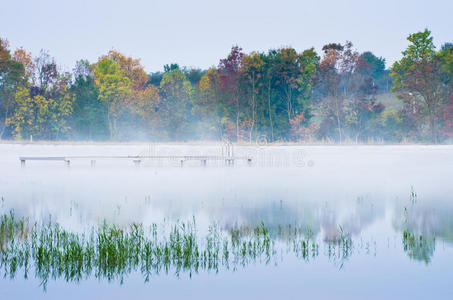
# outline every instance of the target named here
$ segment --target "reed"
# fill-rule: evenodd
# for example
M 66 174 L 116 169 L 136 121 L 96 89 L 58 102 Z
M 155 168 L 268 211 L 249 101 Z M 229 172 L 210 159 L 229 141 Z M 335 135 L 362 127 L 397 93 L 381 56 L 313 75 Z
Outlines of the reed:
M 1 248 L 0 266 L 4 276 L 15 277 L 20 269 L 27 279 L 32 271 L 35 277 L 40 279 L 45 290 L 49 280 L 63 279 L 69 282 L 77 282 L 92 277 L 123 282 L 131 272 L 140 272 L 146 282 L 163 272 L 167 274 L 172 273 L 179 277 L 183 272 L 190 277 L 202 271 L 218 273 L 222 270 L 235 270 L 240 267 L 244 268 L 250 264 L 276 264 L 282 252 L 291 253 L 303 261 L 311 261 L 319 256 L 320 246 L 311 229 L 297 224 L 280 225 L 269 227 L 262 222 L 254 226 L 236 225 L 229 229 L 222 228 L 216 223 L 210 225 L 205 235 L 199 236 L 195 218 L 187 222 L 178 222 L 159 225 L 153 224 L 146 228 L 141 224 L 134 223 L 124 227 L 104 222 L 87 230 L 83 233 L 73 233 L 63 228 L 57 223 L 50 221 L 44 224 L 30 224 L 27 218 L 18 218 L 12 212 L 1 216 L 0 234 Z M 349 235 L 340 227 L 341 234 L 338 240 L 325 243 L 326 254 L 330 260 L 344 262 L 353 252 L 354 246 Z

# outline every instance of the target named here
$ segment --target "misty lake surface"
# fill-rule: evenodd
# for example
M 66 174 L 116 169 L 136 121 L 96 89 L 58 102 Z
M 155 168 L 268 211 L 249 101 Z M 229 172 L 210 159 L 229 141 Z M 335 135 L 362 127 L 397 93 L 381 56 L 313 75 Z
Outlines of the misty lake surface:
M 188 162 L 182 169 L 177 161 L 143 161 L 139 169 L 130 161 L 98 160 L 92 169 L 89 160 L 73 160 L 69 168 L 61 161 L 27 161 L 25 169 L 20 166 L 19 156 L 138 155 L 220 155 L 221 146 L 213 144 L 199 145 L 147 144 L 41 145 L 0 144 L 0 240 L 1 260 L 0 299 L 141 299 L 145 298 L 226 299 L 453 299 L 453 146 L 234 146 L 235 155 L 253 157 L 252 167 L 238 161 L 234 167 L 225 167 L 222 162 L 209 162 L 203 168 L 198 161 Z

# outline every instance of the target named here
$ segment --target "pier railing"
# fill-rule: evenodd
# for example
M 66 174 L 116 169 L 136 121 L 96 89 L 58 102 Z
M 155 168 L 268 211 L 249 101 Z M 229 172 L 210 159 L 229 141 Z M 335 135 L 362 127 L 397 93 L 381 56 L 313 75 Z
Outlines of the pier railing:
M 152 156 L 70 156 L 40 157 L 36 156 L 32 157 L 19 157 L 22 167 L 25 167 L 27 161 L 63 161 L 69 168 L 71 161 L 82 160 L 89 160 L 91 163 L 91 167 L 95 167 L 97 160 L 128 160 L 133 162 L 138 168 L 142 161 L 178 161 L 182 168 L 187 161 L 200 161 L 201 166 L 206 166 L 208 161 L 224 161 L 226 166 L 234 166 L 235 161 L 245 161 L 250 166 L 252 163 L 252 157 L 236 156 L 229 156 L 221 155 L 223 156 L 207 155 L 154 155 Z

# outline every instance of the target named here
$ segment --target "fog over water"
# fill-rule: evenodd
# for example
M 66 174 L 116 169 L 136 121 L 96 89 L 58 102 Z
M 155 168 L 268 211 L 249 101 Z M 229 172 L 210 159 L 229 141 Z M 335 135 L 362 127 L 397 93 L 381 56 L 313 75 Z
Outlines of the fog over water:
M 27 161 L 25 169 L 20 166 L 19 156 L 160 155 L 221 155 L 221 145 L 175 145 L 120 144 L 116 145 L 40 145 L 0 144 L 0 210 L 3 215 L 13 209 L 17 217 L 27 217 L 32 222 L 55 222 L 70 232 L 81 233 L 105 221 L 126 228 L 132 223 L 153 224 L 173 224 L 196 219 L 198 233 L 202 236 L 209 232 L 209 225 L 216 224 L 227 234 L 236 226 L 256 226 L 262 223 L 271 229 L 292 224 L 310 228 L 314 240 L 320 244 L 319 256 L 308 261 L 301 260 L 285 244 L 285 240 L 276 239 L 276 244 L 282 246 L 270 263 L 256 262 L 233 270 L 201 271 L 190 278 L 186 273 L 177 278 L 172 272 L 156 275 L 146 284 L 138 270 L 131 272 L 123 281 L 89 278 L 76 282 L 67 282 L 62 278 L 50 280 L 44 293 L 39 279 L 32 276 L 25 280 L 19 275 L 14 279 L 0 278 L 0 289 L 11 299 L 34 295 L 38 298 L 99 299 L 118 299 L 143 296 L 229 299 L 234 298 L 284 298 L 296 295 L 325 299 L 342 293 L 352 299 L 447 299 L 453 292 L 451 281 L 453 274 L 453 146 L 269 146 L 265 145 L 235 146 L 235 156 L 253 157 L 252 167 L 241 161 L 233 167 L 225 167 L 222 162 L 210 162 L 203 168 L 198 161 L 188 162 L 181 168 L 178 161 L 162 162 L 144 160 L 137 168 L 131 160 L 97 160 L 95 169 L 90 167 L 90 160 L 73 160 L 69 168 L 61 161 Z M 338 242 L 344 233 L 351 237 L 354 246 L 351 255 L 340 261 L 327 254 L 329 242 Z M 422 249 L 405 244 L 403 231 L 416 236 L 433 237 L 431 244 Z

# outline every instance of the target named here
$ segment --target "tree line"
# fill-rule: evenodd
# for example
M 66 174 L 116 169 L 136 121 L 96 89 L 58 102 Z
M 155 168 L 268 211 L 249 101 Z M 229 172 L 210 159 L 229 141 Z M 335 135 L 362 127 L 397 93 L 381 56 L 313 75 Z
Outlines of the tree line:
M 240 46 L 233 46 L 227 57 L 219 60 L 218 65 L 205 70 L 181 67 L 177 64 L 166 64 L 163 71 L 147 74 L 139 59 L 128 57 L 113 49 L 93 63 L 83 60 L 78 61 L 71 72 L 61 71 L 53 57 L 43 50 L 35 57 L 21 47 L 12 52 L 6 39 L 0 39 L 0 139 L 78 140 L 142 140 L 165 141 L 208 140 L 256 141 L 355 142 L 384 142 L 388 143 L 411 142 L 448 142 L 453 136 L 453 44 L 447 42 L 437 51 L 430 31 L 426 29 L 408 36 L 409 46 L 402 53 L 402 58 L 387 69 L 384 59 L 368 51 L 359 54 L 351 42 L 326 44 L 319 54 L 312 48 L 299 52 L 289 46 L 262 52 L 244 53 Z

